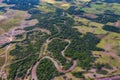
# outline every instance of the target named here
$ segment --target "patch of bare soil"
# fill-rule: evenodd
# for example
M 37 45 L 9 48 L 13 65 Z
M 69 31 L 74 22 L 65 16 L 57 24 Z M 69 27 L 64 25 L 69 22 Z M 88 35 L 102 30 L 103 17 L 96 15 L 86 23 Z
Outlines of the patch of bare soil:
M 120 80 L 120 76 L 118 75 L 119 76 L 115 76 L 107 78 L 95 79 L 98 80 Z
M 93 14 L 87 14 L 83 15 L 85 16 L 92 19 L 96 18 L 97 16 Z
M 1 15 L 0 16 L 0 21 L 2 21 L 8 18 L 7 16 Z
M 1 35 L 0 38 L 0 45 L 1 45 L 11 42 L 10 37 L 12 33 L 13 38 L 17 35 L 21 34 L 25 32 L 24 28 L 26 27 L 30 27 L 33 26 L 39 22 L 35 19 L 33 20 L 25 21 L 25 20 L 21 22 L 20 26 L 17 26 L 13 28 L 7 32 Z M 46 31 L 46 30 L 42 30 L 41 28 L 42 31 Z M 12 32 L 12 31 L 14 31 L 13 35 Z M 48 32 L 49 31 L 47 31 L 47 32 Z
M 96 34 L 96 37 L 100 39 L 101 39 L 108 35 L 110 33 L 105 33 L 107 34 Z
M 119 27 L 120 25 L 119 21 L 115 22 L 114 25 L 115 27 Z
M 39 64 L 39 62 L 37 62 L 33 67 L 32 71 L 31 75 L 32 73 L 32 79 L 37 80 L 38 80 L 36 72 L 37 67 Z

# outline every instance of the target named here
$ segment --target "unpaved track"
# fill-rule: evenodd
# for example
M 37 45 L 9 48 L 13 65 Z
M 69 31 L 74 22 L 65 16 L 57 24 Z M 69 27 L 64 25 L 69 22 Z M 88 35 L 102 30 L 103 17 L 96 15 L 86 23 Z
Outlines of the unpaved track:
M 71 58 L 65 56 L 65 53 L 64 53 L 71 43 L 71 41 L 67 39 L 63 41 L 69 42 L 68 43 L 68 44 L 63 51 L 61 51 L 62 56 L 68 60 L 69 60 L 70 62 Z
M 48 56 L 46 56 L 42 59 L 48 58 L 47 59 L 51 60 L 54 64 L 58 72 L 62 73 L 66 73 L 69 72 L 75 68 L 77 64 L 77 61 L 75 60 L 73 61 L 73 65 L 68 69 L 67 70 L 63 70 L 56 61 L 52 58 Z
M 33 67 L 32 71 L 31 75 L 32 73 L 32 79 L 30 80 L 38 80 L 36 72 L 36 70 L 40 62 L 37 62 Z
M 115 76 L 108 78 L 96 79 L 97 80 L 120 80 L 120 76 Z
M 1 78 L 3 74 L 2 74 L 5 67 L 7 63 L 8 59 L 8 52 L 12 46 L 13 45 L 9 44 L 6 49 L 5 52 L 5 62 L 3 66 L 1 68 L 0 72 L 0 76 Z M 13 38 L 14 30 L 12 30 L 10 36 L 9 40 L 12 41 L 13 41 Z
M 1 68 L 0 72 L 1 74 L 6 65 L 8 58 L 8 51 L 11 47 L 11 45 L 8 45 L 5 51 L 5 62 L 3 66 Z
M 51 60 L 56 68 L 58 72 L 62 73 L 66 73 L 72 71 L 77 65 L 77 60 L 73 60 L 73 64 L 69 69 L 65 70 L 63 70 L 60 66 L 57 61 L 56 61 L 52 58 L 48 56 L 43 57 L 39 62 L 38 62 L 33 66 L 32 73 L 32 79 L 37 80 L 38 80 L 36 72 L 37 66 L 39 65 L 40 61 L 46 58 L 47 59 Z M 47 42 L 43 44 L 44 50 L 43 51 L 44 55 L 47 49 L 47 46 L 51 41 L 55 39 L 58 39 L 63 40 L 59 38 L 54 38 L 50 40 L 49 41 L 49 37 L 46 41 Z M 61 50 L 61 54 L 64 55 L 62 56 L 68 60 L 71 60 L 71 58 L 66 57 L 64 53 L 65 51 L 69 46 L 71 42 L 69 42 L 71 41 L 66 39 L 63 41 L 65 41 L 69 43 L 65 48 L 62 52 Z M 45 49 L 45 47 L 46 47 L 46 48 Z
M 57 39 L 63 40 L 64 39 L 58 38 L 56 37 L 51 39 L 51 37 L 48 37 L 50 38 L 46 39 L 45 43 L 42 45 L 39 57 L 40 61 L 36 62 L 37 63 L 33 66 L 31 74 L 32 78 L 31 80 L 38 80 L 36 72 L 36 70 L 41 60 L 46 59 L 44 58 L 51 60 L 56 68 L 58 72 L 62 73 L 66 73 L 72 71 L 77 65 L 77 60 L 73 60 L 73 65 L 68 69 L 67 70 L 63 70 L 61 66 L 59 65 L 57 61 L 56 61 L 52 58 L 48 56 L 46 56 L 47 49 L 48 45 L 52 40 Z M 61 51 L 61 55 L 68 60 L 71 60 L 71 58 L 66 57 L 64 53 L 71 43 L 70 40 L 66 39 L 64 41 L 68 42 L 68 45 L 63 49 L 65 50 Z M 56 26 L 57 30 L 58 28 L 58 33 L 53 36 L 55 36 L 60 33 L 60 29 Z M 43 57 L 40 59 L 41 56 L 45 56 Z
M 32 73 L 32 79 L 30 80 L 35 79 L 33 80 L 38 80 L 36 72 L 36 70 L 41 60 L 46 59 L 48 59 L 52 61 L 58 72 L 62 73 L 66 73 L 72 71 L 77 65 L 77 61 L 75 60 L 73 61 L 73 65 L 68 69 L 67 70 L 63 70 L 57 62 L 58 61 L 56 61 L 52 58 L 48 56 L 43 57 L 39 62 L 38 62 L 33 66 Z

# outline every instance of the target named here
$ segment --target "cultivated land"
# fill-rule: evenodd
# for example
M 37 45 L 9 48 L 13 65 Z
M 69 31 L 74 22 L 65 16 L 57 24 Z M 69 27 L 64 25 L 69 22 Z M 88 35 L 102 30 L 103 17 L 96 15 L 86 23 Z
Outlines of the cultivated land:
M 37 1 L 31 2 L 33 0 L 26 2 L 22 2 L 10 0 L 12 2 L 10 3 L 6 0 L 0 5 L 0 61 L 0 79 L 7 80 L 32 80 L 30 79 L 39 80 L 52 80 L 50 79 L 57 80 L 93 80 L 120 79 L 120 21 L 120 6 L 119 2 L 108 3 L 107 0 L 103 1 L 81 0 L 41 0 L 41 2 Z M 30 3 L 31 5 L 27 4 Z

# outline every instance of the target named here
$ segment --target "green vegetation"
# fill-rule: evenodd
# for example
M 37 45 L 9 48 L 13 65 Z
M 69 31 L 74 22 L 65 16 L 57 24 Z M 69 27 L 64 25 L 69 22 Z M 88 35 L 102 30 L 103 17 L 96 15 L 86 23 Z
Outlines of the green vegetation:
M 100 40 L 95 37 L 94 36 L 93 34 L 87 33 L 88 34 L 84 35 L 85 36 L 81 38 L 81 37 L 76 38 L 73 40 L 72 41 L 72 42 L 66 51 L 65 55 L 66 53 L 66 56 L 68 56 L 74 59 L 79 59 L 79 63 L 78 61 L 79 64 L 78 65 L 84 68 L 90 68 L 92 64 L 91 63 L 93 60 L 94 62 L 94 59 L 91 53 L 91 50 L 102 50 L 100 49 L 95 47 L 95 46 L 99 41 Z M 79 38 L 79 42 L 78 40 Z
M 119 22 L 120 18 L 120 7 L 119 9 L 120 4 L 116 3 L 111 3 L 95 0 L 90 0 L 92 1 L 86 0 L 82 1 L 76 0 L 66 0 L 67 2 L 60 0 L 54 1 L 56 0 L 44 0 L 42 3 L 38 4 L 38 0 L 33 1 L 33 5 L 31 1 L 32 0 L 30 0 L 31 6 L 28 3 L 20 2 L 20 5 L 16 0 L 12 2 L 6 2 L 6 0 L 5 1 L 6 3 L 11 4 L 16 4 L 10 8 L 14 9 L 27 10 L 32 16 L 28 19 L 26 20 L 37 19 L 39 23 L 34 26 L 23 29 L 27 31 L 30 33 L 26 33 L 26 39 L 19 41 L 14 41 L 10 44 L 14 43 L 16 47 L 15 49 L 10 52 L 10 56 L 12 56 L 12 60 L 10 65 L 9 68 L 9 80 L 14 80 L 15 78 L 19 78 L 23 79 L 25 76 L 28 70 L 33 67 L 33 65 L 43 57 L 47 55 L 48 56 L 52 57 L 59 64 L 63 66 L 61 67 L 65 70 L 69 69 L 73 64 L 73 60 L 77 60 L 77 66 L 78 68 L 82 68 L 82 70 L 87 72 L 89 70 L 95 69 L 98 71 L 93 71 L 93 73 L 101 74 L 106 75 L 104 76 L 109 75 L 110 71 L 108 70 L 114 70 L 114 67 L 119 69 L 119 65 L 120 63 L 118 58 L 119 58 L 116 54 L 120 55 L 119 54 L 119 49 L 115 48 L 119 46 L 120 34 L 119 36 L 120 30 L 120 28 L 112 25 L 116 22 L 120 23 Z M 46 59 L 42 59 L 39 64 L 37 68 L 37 75 L 39 80 L 48 80 L 52 79 L 56 76 L 60 76 L 61 73 L 57 72 L 57 70 L 53 63 L 50 60 Z M 18 26 L 20 23 L 20 21 L 26 19 L 23 17 L 19 17 L 18 11 L 13 18 L 8 19 L 1 23 L 1 28 L 7 31 L 14 26 Z M 86 77 L 82 71 L 79 70 L 74 72 L 70 72 L 74 77 L 79 78 L 84 78 Z M 51 34 L 47 34 L 39 31 L 34 31 L 30 32 L 29 31 L 33 30 L 35 28 L 39 28 L 50 31 Z M 23 35 L 18 35 L 15 39 L 20 39 L 24 37 Z M 64 57 L 61 52 L 65 49 L 65 53 L 65 57 Z M 114 49 L 118 50 L 118 51 L 115 55 L 113 48 Z M 105 54 L 110 52 L 114 52 L 110 54 Z M 69 44 L 67 41 L 64 40 L 69 40 L 70 42 Z M 44 50 L 45 55 L 42 55 L 42 54 Z M 67 58 L 69 58 L 72 60 L 67 60 Z M 22 7 L 19 6 L 23 5 Z M 24 14 L 23 12 L 21 15 Z M 67 75 L 66 72 L 65 75 Z M 26 7 L 25 9 L 23 8 Z
M 108 71 L 104 70 L 97 70 L 96 72 L 99 74 L 107 75 Z
M 6 21 L 1 23 L 1 24 L 0 28 L 5 29 L 3 30 L 7 31 L 14 26 L 18 26 L 19 25 L 19 21 L 21 20 L 17 19 L 9 19 Z
M 67 39 L 67 38 L 71 40 L 72 42 L 70 46 L 68 48 L 65 53 L 66 55 L 66 56 L 70 57 L 74 59 L 78 59 L 79 57 L 80 62 L 79 62 L 81 67 L 82 64 L 82 67 L 90 67 L 91 64 L 89 63 L 91 62 L 95 59 L 92 57 L 91 50 L 100 50 L 94 46 L 98 43 L 99 43 L 99 39 L 96 38 L 93 34 L 89 33 L 85 34 L 87 35 L 82 35 L 85 37 L 81 37 L 82 34 L 77 31 L 77 30 L 72 28 L 72 25 L 74 25 L 74 20 L 70 17 L 66 15 L 67 16 L 62 16 L 62 10 L 60 14 L 60 12 L 43 14 L 38 14 L 42 17 L 40 17 L 37 19 L 41 22 L 37 25 L 42 25 L 42 29 L 43 27 L 49 30 L 54 34 L 56 33 L 56 31 L 55 27 L 52 27 L 56 24 L 60 30 L 60 33 L 53 37 L 58 37 L 60 38 Z M 32 16 L 36 18 L 38 17 Z M 63 23 L 66 22 L 66 24 Z M 47 17 L 47 21 L 46 19 Z M 59 53 L 58 51 L 57 53 Z M 82 61 L 83 59 L 83 63 Z
M 59 63 L 65 64 L 66 60 L 62 55 L 61 51 L 64 50 L 64 49 L 67 45 L 68 43 L 59 39 L 56 39 L 52 40 L 52 41 L 48 46 L 48 51 L 50 51 L 50 55 L 52 56 L 59 61 L 61 62 Z
M 82 72 L 78 72 L 76 73 L 72 73 L 75 77 L 80 78 L 84 78 L 84 76 Z
M 68 64 L 68 61 L 64 66 L 63 64 L 63 69 L 66 70 L 70 68 L 73 64 L 73 62 L 71 60 Z
M 5 57 L 0 57 L 0 67 L 4 64 L 5 60 Z
M 110 69 L 114 69 L 108 64 L 102 63 L 96 63 L 95 65 L 97 70 L 102 70 L 102 68 Z
M 119 11 L 120 13 L 120 8 L 117 6 L 120 6 L 120 4 L 116 3 L 109 3 L 111 4 L 106 3 L 102 2 L 104 3 L 97 3 L 97 1 L 94 3 L 90 4 L 90 6 L 89 7 L 85 7 L 81 9 L 87 13 L 96 14 L 100 14 L 105 13 L 103 12 L 109 10 L 113 12 L 114 10 L 114 13 L 120 15 Z
M 39 0 L 33 0 L 35 1 L 31 0 L 24 0 L 26 1 L 22 0 L 18 1 L 20 0 L 13 0 L 7 1 L 9 0 L 5 0 L 2 2 L 9 4 L 14 4 L 14 6 L 10 7 L 13 9 L 26 10 L 33 8 L 35 8 L 33 7 L 39 3 Z
M 120 33 L 120 28 L 118 27 L 111 26 L 107 25 L 106 24 L 103 28 L 104 30 L 113 32 Z
M 44 12 L 55 12 L 56 10 L 54 6 L 50 4 L 46 3 L 40 3 L 39 7 L 38 5 L 38 10 L 40 10 Z
M 91 51 L 94 50 L 102 50 L 96 47 L 97 43 L 99 43 L 100 40 L 99 39 L 95 37 L 95 35 L 91 33 L 86 33 L 88 34 L 84 35 L 77 31 L 77 29 L 73 29 L 74 23 L 75 22 L 73 18 L 67 14 L 63 15 L 64 10 L 56 8 L 56 12 L 44 13 L 36 13 L 36 12 L 32 14 L 31 20 L 32 19 L 37 18 L 40 23 L 37 24 L 36 27 L 44 28 L 50 31 L 51 33 L 50 38 L 52 39 L 56 38 L 67 39 L 71 40 L 71 44 L 70 45 L 65 52 L 65 55 L 73 59 L 78 59 L 78 66 L 79 66 L 85 69 L 90 69 L 95 58 L 92 56 Z M 37 53 L 41 47 L 42 43 L 46 40 L 46 36 L 40 37 L 41 32 L 40 34 L 36 34 L 32 35 L 32 33 L 29 33 L 29 35 L 26 40 L 23 41 L 22 44 L 20 43 L 17 45 L 15 50 L 11 51 L 11 55 L 17 57 L 13 60 L 18 60 L 24 58 L 25 56 L 32 57 L 34 57 L 30 59 L 34 61 L 28 62 L 27 66 L 25 69 L 18 66 L 21 65 L 21 63 L 14 64 L 18 65 L 17 69 L 10 67 L 10 72 L 11 73 L 10 78 L 14 79 L 15 75 L 15 73 L 17 73 L 17 77 L 24 77 L 24 74 L 28 68 L 28 66 L 32 65 L 37 59 L 38 58 L 34 56 L 36 55 L 37 57 L 38 55 L 34 53 Z M 65 42 L 61 40 L 57 39 L 55 39 L 49 44 L 48 49 L 51 53 L 52 56 L 63 64 L 65 64 L 65 58 L 62 57 L 61 52 L 65 47 L 68 43 Z M 45 75 L 49 75 L 47 74 L 50 72 L 52 71 L 48 71 L 48 73 L 43 74 Z M 28 61 L 26 60 L 30 58 L 27 58 L 24 62 L 26 62 Z M 51 78 L 51 74 L 50 76 L 46 76 L 49 78 Z M 65 65 L 66 69 L 68 65 L 69 67 L 69 63 L 66 67 Z M 22 69 L 24 70 L 21 72 L 20 70 Z M 19 73 L 17 72 L 16 71 L 18 71 L 19 70 L 20 72 Z M 22 64 L 22 66 L 26 65 L 24 64 Z M 29 14 L 31 11 L 31 10 L 30 9 Z M 14 65 L 13 63 L 11 66 L 13 65 L 14 67 Z M 51 66 L 47 66 L 48 68 Z M 43 77 L 38 77 L 41 78 Z M 20 61 L 22 62 L 24 61 Z M 32 11 L 33 12 L 33 9 Z M 15 54 L 16 53 L 18 54 Z
M 26 19 L 28 15 L 28 13 L 23 11 L 15 10 L 10 10 L 6 13 L 10 16 L 12 17 L 8 18 L 6 17 L 8 16 L 1 15 L 0 17 L 3 17 L 3 20 L 4 18 L 6 19 L 2 21 L 0 22 L 1 26 L 0 24 L 0 30 L 3 29 L 3 31 L 7 32 L 8 31 L 12 28 L 16 26 L 19 26 L 22 20 Z M 9 14 L 12 13 L 13 12 L 13 14 Z M 24 15 L 24 16 L 23 17 L 23 15 Z M 2 31 L 1 30 L 1 32 L 2 32 Z
M 60 75 L 60 73 L 58 73 L 53 63 L 48 59 L 44 59 L 42 60 L 41 60 L 38 66 L 37 71 L 38 79 L 41 80 L 50 80 L 56 76 Z
M 120 47 L 118 45 L 117 50 L 117 55 L 120 56 Z
M 5 7 L 1 7 L 0 5 L 0 15 L 7 12 L 7 10 L 5 10 Z
M 25 75 L 26 74 L 28 69 L 37 61 L 39 54 L 38 54 L 42 45 L 45 41 L 48 36 L 47 34 L 42 34 L 42 33 L 38 31 L 39 32 L 34 31 L 36 32 L 32 32 L 28 33 L 26 40 L 23 41 L 16 44 L 16 48 L 10 52 L 10 55 L 15 57 L 14 59 L 13 57 L 13 62 L 10 66 L 10 71 L 9 71 L 10 73 L 9 78 L 10 80 L 14 80 L 15 77 L 21 78 L 23 79 Z
M 15 78 L 16 77 L 24 79 L 25 75 L 26 74 L 28 69 L 36 62 L 38 55 L 36 54 L 31 55 L 29 56 L 28 54 L 27 58 L 24 59 L 16 63 L 14 63 L 10 65 L 10 69 L 9 74 L 10 72 L 9 79 L 10 80 L 14 80 Z

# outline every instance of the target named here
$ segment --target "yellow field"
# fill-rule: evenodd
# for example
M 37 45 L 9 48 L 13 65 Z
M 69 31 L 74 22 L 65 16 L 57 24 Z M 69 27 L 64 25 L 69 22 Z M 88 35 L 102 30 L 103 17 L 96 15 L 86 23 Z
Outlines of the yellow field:
M 102 63 L 106 64 L 106 63 L 113 67 L 119 67 L 120 65 L 120 63 L 118 59 L 116 58 L 112 59 L 113 55 L 112 57 L 112 54 L 108 54 L 103 52 L 93 51 L 93 54 L 96 55 L 101 55 L 101 57 L 96 60 L 96 63 Z
M 0 56 L 3 52 L 4 54 L 4 52 L 6 48 L 6 47 L 2 48 L 0 50 Z
M 82 22 L 83 25 L 81 26 L 75 26 L 72 28 L 77 28 L 79 32 L 83 33 L 90 32 L 96 34 L 105 34 L 107 32 L 101 28 L 105 25 L 95 22 L 93 22 L 84 18 L 77 17 L 76 16 L 75 21 L 80 22 Z M 95 28 L 91 28 L 94 26 L 95 26 Z
M 111 44 L 111 49 L 117 46 L 120 46 L 120 35 L 116 33 L 111 33 L 113 32 L 109 33 L 109 35 L 103 38 L 99 44 L 97 46 L 101 48 L 105 48 L 105 45 L 110 44 Z
M 86 2 L 90 2 L 92 0 L 80 0 Z
M 40 0 L 43 2 L 50 3 L 57 7 L 64 9 L 68 9 L 70 6 L 70 4 L 62 1 L 49 0 Z
M 55 3 L 55 0 L 40 0 L 43 2 L 52 3 L 52 4 Z
M 55 8 L 45 3 L 42 3 L 38 6 L 37 7 L 38 9 L 44 12 L 55 12 L 57 10 Z

